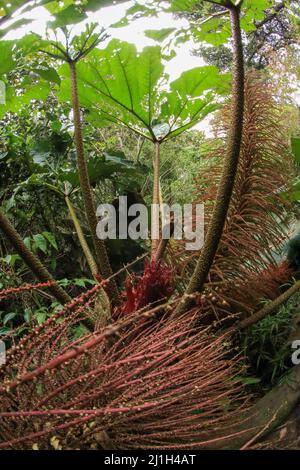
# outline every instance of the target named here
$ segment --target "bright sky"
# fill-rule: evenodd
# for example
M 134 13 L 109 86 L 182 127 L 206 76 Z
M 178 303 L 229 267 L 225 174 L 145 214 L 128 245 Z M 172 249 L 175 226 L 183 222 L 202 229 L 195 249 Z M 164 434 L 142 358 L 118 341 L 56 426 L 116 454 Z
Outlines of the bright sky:
M 97 12 L 88 14 L 89 19 L 73 27 L 74 35 L 83 30 L 86 23 L 91 22 L 97 22 L 100 27 L 105 27 L 112 36 L 135 44 L 138 49 L 142 50 L 144 46 L 157 44 L 153 41 L 142 33 L 148 29 L 155 29 L 159 30 L 163 28 L 178 27 L 188 27 L 188 22 L 183 19 L 175 19 L 172 14 L 164 13 L 160 13 L 158 18 L 143 18 L 131 22 L 129 26 L 120 28 L 108 28 L 113 24 L 117 22 L 124 17 L 126 10 L 133 4 L 132 0 L 119 5 L 103 8 Z M 173 60 L 168 63 L 167 72 L 175 79 L 184 70 L 203 65 L 203 61 L 200 58 L 191 56 L 190 51 L 193 47 L 193 41 L 184 44 L 176 49 L 177 55 Z M 24 26 L 14 31 L 7 35 L 6 39 L 18 38 L 31 31 L 43 35 L 45 34 L 46 26 L 47 22 L 52 19 L 50 14 L 44 7 L 38 7 L 23 16 L 34 20 L 29 24 Z
M 84 29 L 86 23 L 93 22 L 99 23 L 99 26 L 107 29 L 111 36 L 128 42 L 134 43 L 139 50 L 148 45 L 156 45 L 155 41 L 145 36 L 143 32 L 148 29 L 155 29 L 188 27 L 188 22 L 183 19 L 175 19 L 172 14 L 162 13 L 156 18 L 143 18 L 131 22 L 129 26 L 118 28 L 108 28 L 113 24 L 117 22 L 124 17 L 126 10 L 133 4 L 132 0 L 125 3 L 104 8 L 88 15 L 88 20 L 74 26 L 73 31 L 75 35 Z M 183 71 L 203 65 L 203 61 L 198 57 L 192 56 L 191 51 L 195 45 L 190 41 L 176 48 L 177 55 L 170 61 L 166 65 L 166 72 L 169 73 L 172 80 L 177 78 Z M 43 36 L 46 30 L 46 25 L 52 18 L 49 12 L 44 7 L 38 7 L 23 16 L 32 20 L 31 23 L 9 33 L 5 39 L 16 39 L 32 31 Z M 209 136 L 210 130 L 209 122 L 211 118 L 207 117 L 204 121 L 196 125 L 196 128 L 202 130 Z

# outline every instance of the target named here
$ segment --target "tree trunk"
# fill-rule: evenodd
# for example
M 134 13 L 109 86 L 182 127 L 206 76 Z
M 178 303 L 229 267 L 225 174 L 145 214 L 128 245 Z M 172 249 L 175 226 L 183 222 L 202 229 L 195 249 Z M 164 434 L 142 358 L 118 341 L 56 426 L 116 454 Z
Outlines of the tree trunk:
M 300 365 L 293 368 L 287 377 L 250 408 L 250 410 L 244 415 L 243 420 L 238 426 L 234 426 L 230 431 L 230 437 L 224 440 L 223 444 L 218 444 L 218 449 L 241 449 L 252 448 L 255 444 L 272 436 L 272 441 L 274 438 L 273 432 L 278 433 L 278 427 L 284 423 L 290 416 L 293 412 L 297 412 L 297 406 L 300 402 Z M 211 448 L 214 448 L 213 443 Z
M 243 48 L 240 23 L 240 7 L 230 6 L 230 14 L 233 42 L 234 64 L 232 94 L 232 120 L 228 138 L 228 149 L 224 164 L 223 171 L 215 203 L 214 209 L 208 229 L 203 248 L 195 269 L 182 301 L 177 306 L 176 313 L 182 313 L 188 310 L 193 304 L 193 295 L 197 292 L 201 291 L 206 280 L 214 259 L 223 231 L 234 185 L 238 166 L 242 139 L 244 108 L 244 67 Z
M 153 197 L 152 202 L 153 206 L 152 219 L 152 228 L 154 234 L 159 237 L 160 227 L 160 222 L 159 224 L 160 216 L 159 206 L 160 202 L 160 184 L 159 180 L 160 176 L 160 143 L 156 141 L 155 146 L 155 152 L 153 164 Z M 152 240 L 151 257 L 154 258 L 159 245 L 159 238 L 155 239 L 153 236 Z
M 72 102 L 73 110 L 75 141 L 76 148 L 78 169 L 81 189 L 87 218 L 96 254 L 98 267 L 100 272 L 104 278 L 108 278 L 113 275 L 111 268 L 104 241 L 97 238 L 96 232 L 97 224 L 96 209 L 94 204 L 93 197 L 88 174 L 87 165 L 85 159 L 82 128 L 78 95 L 76 64 L 75 62 L 69 62 L 71 81 Z M 115 281 L 113 278 L 109 283 L 107 290 L 111 301 L 115 304 L 119 304 L 119 296 L 117 286 Z

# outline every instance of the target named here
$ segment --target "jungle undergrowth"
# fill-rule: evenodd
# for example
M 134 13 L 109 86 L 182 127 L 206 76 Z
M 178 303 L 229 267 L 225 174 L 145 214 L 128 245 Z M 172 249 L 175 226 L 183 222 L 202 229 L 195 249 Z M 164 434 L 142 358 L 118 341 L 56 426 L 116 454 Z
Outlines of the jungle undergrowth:
M 284 305 L 282 305 L 276 314 L 268 316 L 245 331 L 241 336 L 241 342 L 242 348 L 250 366 L 249 373 L 256 376 L 260 382 L 262 390 L 267 390 L 281 381 L 293 365 L 291 361 L 292 352 L 290 338 L 294 331 L 293 318 L 298 312 L 300 300 L 300 295 L 299 293 L 294 296 Z

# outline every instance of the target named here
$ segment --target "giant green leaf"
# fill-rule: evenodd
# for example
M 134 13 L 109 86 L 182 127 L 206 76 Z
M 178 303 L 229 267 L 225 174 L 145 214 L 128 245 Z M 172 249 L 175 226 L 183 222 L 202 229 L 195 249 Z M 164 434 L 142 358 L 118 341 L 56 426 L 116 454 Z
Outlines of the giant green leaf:
M 45 237 L 41 234 L 35 234 L 37 235 L 33 235 L 33 239 L 37 248 L 44 252 L 46 255 L 47 251 L 47 241 Z
M 166 100 L 162 107 L 162 112 L 163 116 L 168 117 L 169 129 L 170 135 L 176 135 L 186 129 L 191 127 L 208 115 L 211 112 L 217 109 L 217 96 L 229 92 L 229 75 L 220 75 L 216 67 L 210 66 L 203 66 L 183 72 L 179 78 L 170 84 L 170 92 L 166 94 Z
M 10 71 L 14 67 L 15 63 L 12 50 L 13 50 L 13 42 L 11 41 L 0 41 L 0 51 L 1 55 L 0 68 L 0 77 Z
M 227 42 L 231 36 L 231 31 L 230 24 L 226 17 L 215 17 L 217 18 L 212 18 L 198 26 L 191 28 L 195 41 L 203 41 L 216 47 L 217 47 Z
M 216 97 L 225 92 L 228 81 L 228 76 L 219 74 L 218 70 L 214 67 L 197 68 L 183 73 L 179 79 L 171 83 L 164 69 L 161 48 L 157 46 L 144 48 L 140 54 L 134 45 L 114 39 L 109 44 L 106 49 L 93 51 L 85 61 L 78 64 L 78 73 L 80 104 L 86 107 L 88 118 L 100 124 L 109 121 L 123 124 L 151 140 L 166 139 L 173 133 L 177 133 L 193 125 L 216 108 Z M 68 67 L 64 65 L 60 72 L 63 78 L 61 91 L 59 95 L 61 99 L 70 99 L 70 84 Z
M 134 45 L 116 40 L 112 40 L 106 49 L 93 51 L 85 62 L 77 64 L 80 98 L 81 104 L 88 108 L 92 118 L 96 119 L 105 117 L 116 122 L 120 122 L 145 132 L 151 125 L 151 121 L 155 115 L 156 110 L 154 100 L 155 90 L 164 68 L 161 63 L 161 53 L 159 47 L 147 47 L 138 55 Z M 60 96 L 68 100 L 70 96 L 70 88 L 68 67 L 63 67 L 61 71 L 65 79 L 62 84 L 62 91 Z
M 54 15 L 55 19 L 51 22 L 49 24 L 53 29 L 60 28 L 62 28 L 68 25 L 71 25 L 82 21 L 86 18 L 86 14 L 79 6 L 71 4 L 66 8 L 65 8 L 58 12 Z

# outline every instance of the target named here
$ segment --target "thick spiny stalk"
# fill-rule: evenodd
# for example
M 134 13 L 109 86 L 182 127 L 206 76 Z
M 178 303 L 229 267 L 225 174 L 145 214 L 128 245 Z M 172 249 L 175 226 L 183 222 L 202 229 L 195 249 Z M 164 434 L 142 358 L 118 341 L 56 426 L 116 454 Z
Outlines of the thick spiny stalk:
M 160 180 L 159 182 L 160 174 L 160 143 L 156 141 L 155 146 L 155 153 L 153 163 L 153 196 L 152 200 L 154 212 L 152 212 L 153 217 L 152 222 L 152 229 L 154 236 L 152 239 L 151 255 L 153 259 L 154 257 L 159 245 L 159 239 L 154 237 L 159 236 L 160 226 L 159 220 L 160 220 L 159 214 L 160 194 Z
M 65 195 L 65 200 L 77 234 L 80 244 L 90 269 L 91 273 L 96 281 L 97 279 L 98 270 L 96 262 L 90 250 L 83 232 L 78 219 L 73 205 L 69 197 L 70 196 Z M 111 317 L 110 310 L 110 303 L 107 295 L 103 287 L 99 292 L 99 308 L 94 308 L 97 313 L 95 320 L 100 321 L 109 322 Z M 105 315 L 102 313 L 105 312 Z
M 31 270 L 37 278 L 39 280 L 42 282 L 46 282 L 51 281 L 54 283 L 49 286 L 49 289 L 52 294 L 60 303 L 64 304 L 69 302 L 72 300 L 69 296 L 60 286 L 56 284 L 53 278 L 49 272 L 46 268 L 41 262 L 36 255 L 31 252 L 24 243 L 21 237 L 2 210 L 0 208 L 0 228 L 6 236 L 15 249 L 19 255 Z
M 65 196 L 65 200 L 76 231 L 80 244 L 84 254 L 92 275 L 96 279 L 98 272 L 97 264 L 90 250 L 78 219 L 73 205 L 69 197 L 70 196 Z
M 96 209 L 94 203 L 85 157 L 80 110 L 77 83 L 76 63 L 70 60 L 69 62 L 71 81 L 72 102 L 74 123 L 75 142 L 77 155 L 77 160 L 80 183 L 87 219 L 89 226 L 95 250 L 98 263 L 98 267 L 100 272 L 104 278 L 108 278 L 113 275 L 111 268 L 104 241 L 97 238 L 96 233 L 97 224 Z M 111 301 L 116 305 L 119 301 L 119 296 L 116 284 L 114 280 L 111 280 L 107 288 Z
M 242 139 L 244 108 L 244 67 L 243 48 L 240 23 L 240 7 L 229 7 L 230 13 L 233 41 L 234 63 L 234 68 L 232 94 L 232 120 L 228 140 L 228 149 L 224 164 L 223 171 L 217 195 L 214 209 L 203 248 L 185 295 L 178 306 L 176 313 L 181 313 L 188 310 L 193 303 L 192 295 L 196 292 L 200 292 L 206 280 L 214 259 L 223 231 L 234 185 L 238 167 L 240 151 Z

